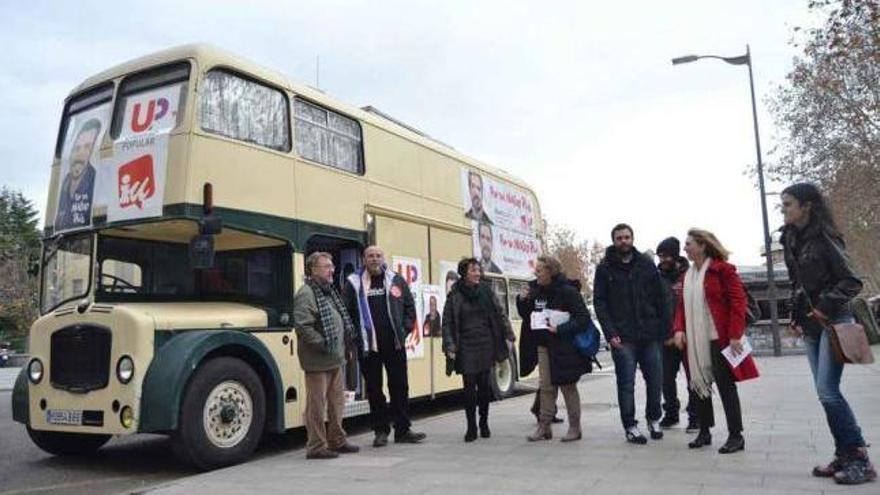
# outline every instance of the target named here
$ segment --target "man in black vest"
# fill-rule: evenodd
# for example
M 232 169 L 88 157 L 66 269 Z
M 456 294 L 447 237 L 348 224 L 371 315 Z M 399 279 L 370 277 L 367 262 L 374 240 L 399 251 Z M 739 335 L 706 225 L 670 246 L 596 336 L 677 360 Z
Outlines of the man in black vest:
M 383 250 L 377 246 L 368 246 L 364 252 L 364 266 L 350 275 L 345 285 L 343 297 L 348 311 L 356 327 L 361 368 L 365 379 L 373 429 L 375 433 L 374 448 L 387 445 L 390 428 L 389 415 L 393 417 L 396 443 L 419 443 L 427 435 L 410 430 L 411 423 L 408 417 L 408 383 L 407 360 L 405 346 L 406 338 L 416 321 L 415 303 L 409 287 L 404 278 L 386 267 Z M 387 375 L 391 403 L 390 414 L 383 390 L 383 366 Z

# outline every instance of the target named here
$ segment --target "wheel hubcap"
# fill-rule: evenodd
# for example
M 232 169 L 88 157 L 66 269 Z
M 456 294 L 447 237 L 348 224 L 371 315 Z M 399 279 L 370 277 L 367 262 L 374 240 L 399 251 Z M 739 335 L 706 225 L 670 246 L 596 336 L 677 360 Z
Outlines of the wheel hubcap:
M 510 386 L 511 378 L 511 373 L 512 373 L 509 361 L 504 361 L 495 365 L 495 377 L 498 389 L 505 393 Z
M 226 381 L 217 385 L 208 396 L 203 411 L 203 424 L 207 438 L 216 446 L 222 448 L 231 448 L 241 442 L 249 432 L 253 418 L 253 406 L 250 392 L 238 381 Z

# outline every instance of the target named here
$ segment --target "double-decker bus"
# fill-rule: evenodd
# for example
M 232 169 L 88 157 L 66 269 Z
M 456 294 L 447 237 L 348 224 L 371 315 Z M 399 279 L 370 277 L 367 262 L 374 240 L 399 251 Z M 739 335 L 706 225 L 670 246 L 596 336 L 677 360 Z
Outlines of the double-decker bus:
M 96 451 L 113 436 L 149 432 L 170 435 L 176 455 L 204 469 L 239 462 L 251 455 L 264 432 L 280 432 L 302 426 L 304 376 L 298 363 L 291 318 L 293 294 L 304 281 L 304 257 L 317 250 L 333 253 L 340 287 L 346 275 L 360 267 L 362 250 L 371 243 L 383 247 L 390 267 L 407 277 L 416 298 L 419 319 L 407 339 L 410 396 L 427 399 L 462 387 L 459 378 L 446 375 L 438 319 L 457 262 L 464 256 L 478 256 L 503 304 L 512 309 L 512 299 L 529 276 L 540 249 L 543 228 L 537 199 L 525 182 L 474 160 L 371 107 L 355 108 L 238 57 L 205 45 L 188 45 L 145 56 L 90 77 L 71 92 L 64 104 L 52 168 L 41 269 L 40 316 L 28 336 L 31 358 L 14 384 L 13 419 L 24 424 L 35 445 L 55 455 L 78 455 Z M 357 361 L 346 363 L 346 416 L 367 413 Z M 496 365 L 495 386 L 500 397 L 510 393 L 518 377 L 515 352 L 509 362 Z

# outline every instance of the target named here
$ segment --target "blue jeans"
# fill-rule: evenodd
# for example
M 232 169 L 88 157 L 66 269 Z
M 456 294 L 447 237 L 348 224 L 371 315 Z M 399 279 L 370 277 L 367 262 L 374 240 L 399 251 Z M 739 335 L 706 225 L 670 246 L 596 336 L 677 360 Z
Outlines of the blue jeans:
M 813 377 L 818 398 L 824 409 L 829 427 L 835 443 L 835 454 L 841 456 L 866 445 L 853 412 L 840 390 L 840 383 L 844 365 L 835 360 L 830 339 L 829 330 L 824 330 L 818 338 L 810 337 L 805 337 L 807 355 Z M 853 322 L 852 316 L 845 316 L 834 321 L 834 323 Z
M 616 373 L 618 398 L 621 419 L 624 429 L 637 425 L 635 418 L 635 405 L 634 390 L 636 366 L 641 368 L 643 378 L 646 384 L 646 391 L 647 401 L 645 411 L 647 421 L 654 421 L 659 420 L 662 414 L 661 401 L 663 368 L 662 363 L 662 341 L 642 341 L 640 342 L 623 342 L 621 349 L 613 348 L 612 353 Z

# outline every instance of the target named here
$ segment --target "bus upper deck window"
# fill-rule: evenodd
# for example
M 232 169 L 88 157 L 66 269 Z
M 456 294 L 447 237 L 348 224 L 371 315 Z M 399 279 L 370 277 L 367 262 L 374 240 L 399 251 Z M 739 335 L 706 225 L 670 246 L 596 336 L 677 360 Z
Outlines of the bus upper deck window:
M 285 152 L 290 150 L 289 114 L 287 98 L 283 92 L 260 83 L 234 74 L 225 70 L 215 69 L 208 72 L 204 79 L 201 92 L 200 115 L 201 126 L 203 130 L 238 140 Z
M 155 133 L 172 130 L 180 124 L 184 112 L 188 81 L 190 76 L 190 62 L 179 62 L 139 72 L 126 77 L 120 85 L 111 131 L 114 139 L 122 138 L 148 131 Z

